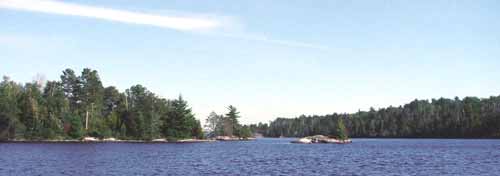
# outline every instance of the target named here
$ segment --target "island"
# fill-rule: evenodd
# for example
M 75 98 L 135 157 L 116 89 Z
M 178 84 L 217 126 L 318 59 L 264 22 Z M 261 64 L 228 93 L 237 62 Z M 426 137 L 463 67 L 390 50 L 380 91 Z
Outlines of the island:
M 339 139 L 322 135 L 316 135 L 314 136 L 310 136 L 302 138 L 300 138 L 296 140 L 291 142 L 291 143 L 308 144 L 313 144 L 322 143 L 329 144 L 327 143 L 334 144 L 345 144 L 352 143 L 352 140 L 348 139 Z
M 0 83 L 0 141 L 9 142 L 77 142 L 81 143 L 98 142 L 171 143 L 184 143 L 226 141 L 244 141 L 254 139 L 249 126 L 240 124 L 238 120 L 240 116 L 235 106 L 229 105 L 227 115 L 218 115 L 214 112 L 207 118 L 207 124 L 204 128 L 182 96 L 175 99 L 169 99 L 161 97 L 141 85 L 134 85 L 122 91 L 113 86 L 104 86 L 97 71 L 89 68 L 84 68 L 80 74 L 69 68 L 63 70 L 59 80 L 49 81 L 39 79 L 24 84 L 13 81 L 6 75 Z
M 297 139 L 298 140 L 292 141 L 292 143 L 307 144 L 348 144 L 353 142 L 349 139 L 346 128 L 342 119 L 340 117 L 336 122 L 334 130 L 330 131 L 331 135 L 330 136 L 320 135 L 309 136 Z

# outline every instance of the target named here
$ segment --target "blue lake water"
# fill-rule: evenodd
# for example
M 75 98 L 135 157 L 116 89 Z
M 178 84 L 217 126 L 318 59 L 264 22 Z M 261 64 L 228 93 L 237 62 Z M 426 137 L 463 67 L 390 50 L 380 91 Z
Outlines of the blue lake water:
M 0 143 L 0 175 L 441 175 L 500 175 L 500 140 L 427 139 L 354 139 L 352 144 L 343 145 L 331 144 L 290 144 L 291 138 L 280 139 L 259 139 L 255 141 L 237 142 L 223 142 L 184 144 L 93 143 L 80 144 L 74 143 L 61 144 L 39 143 Z

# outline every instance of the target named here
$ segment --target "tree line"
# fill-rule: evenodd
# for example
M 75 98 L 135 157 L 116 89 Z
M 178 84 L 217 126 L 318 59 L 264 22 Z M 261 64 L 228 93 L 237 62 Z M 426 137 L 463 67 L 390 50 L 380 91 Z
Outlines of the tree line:
M 44 84 L 40 82 L 33 82 L 22 85 L 11 80 L 5 76 L 0 84 L 0 140 L 24 139 L 29 140 L 56 139 L 78 139 L 84 136 L 91 136 L 100 138 L 113 137 L 124 139 L 151 140 L 157 138 L 177 139 L 188 138 L 203 138 L 204 134 L 199 121 L 195 117 L 187 102 L 180 96 L 176 99 L 167 99 L 159 97 L 141 85 L 135 85 L 121 92 L 114 86 L 104 87 L 96 70 L 85 68 L 78 76 L 73 69 L 67 69 L 63 71 L 59 81 L 49 81 Z
M 319 116 L 317 115 L 308 116 L 302 115 L 295 118 L 278 118 L 268 124 L 251 125 L 253 131 L 263 134 L 269 137 L 301 137 L 319 134 L 336 136 L 339 123 L 339 119 L 343 121 L 350 137 L 379 137 L 402 138 L 500 138 L 500 96 L 492 96 L 489 98 L 484 98 L 470 97 L 450 99 L 444 98 L 428 100 L 415 100 L 402 106 L 396 107 L 389 107 L 376 110 L 372 108 L 368 111 L 359 111 L 355 113 L 332 114 Z

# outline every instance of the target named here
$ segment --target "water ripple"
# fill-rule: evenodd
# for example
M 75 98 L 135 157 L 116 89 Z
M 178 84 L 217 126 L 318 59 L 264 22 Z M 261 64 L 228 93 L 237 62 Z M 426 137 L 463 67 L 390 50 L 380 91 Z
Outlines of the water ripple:
M 17 143 L 0 143 L 0 175 L 274 175 L 409 175 L 499 175 L 500 171 L 500 140 L 447 140 L 425 139 L 357 139 L 350 145 L 331 145 L 327 144 L 309 145 L 295 145 L 289 144 L 290 139 L 260 139 L 256 141 L 244 142 L 226 142 L 187 144 L 137 144 L 115 143 L 77 144 Z

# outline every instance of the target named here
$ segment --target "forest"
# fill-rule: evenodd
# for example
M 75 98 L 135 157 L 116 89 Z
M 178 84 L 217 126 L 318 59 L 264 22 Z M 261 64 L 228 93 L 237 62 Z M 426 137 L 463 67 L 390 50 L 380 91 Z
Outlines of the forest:
M 467 97 L 460 99 L 457 97 L 453 99 L 442 98 L 429 100 L 415 100 L 402 106 L 396 107 L 389 107 L 376 110 L 372 108 L 368 111 L 361 111 L 354 113 L 344 113 L 340 114 L 336 113 L 322 116 L 315 115 L 309 116 L 302 115 L 295 118 L 278 118 L 268 124 L 262 123 L 251 125 L 252 130 L 265 136 L 272 137 L 298 137 L 309 136 L 318 134 L 334 136 L 338 135 L 336 130 L 340 118 L 344 122 L 350 137 L 404 138 L 500 138 L 500 96 L 492 96 L 488 98 Z
M 372 108 L 368 111 L 359 111 L 355 113 L 335 113 L 327 115 L 304 115 L 294 118 L 278 118 L 271 122 L 248 125 L 241 125 L 238 121 L 239 113 L 234 106 L 228 106 L 226 114 L 211 113 L 206 119 L 205 130 L 201 126 L 200 121 L 196 119 L 186 100 L 181 96 L 175 99 L 167 99 L 157 96 L 142 85 L 134 85 L 122 92 L 112 86 L 104 87 L 96 70 L 85 68 L 78 76 L 72 68 L 64 70 L 58 81 L 35 81 L 23 84 L 17 83 L 4 76 L 0 86 L 0 140 L 80 139 L 86 135 L 99 138 L 112 137 L 121 139 L 150 140 L 160 138 L 175 139 L 198 138 L 221 136 L 232 136 L 249 137 L 256 133 L 269 137 L 299 137 L 317 135 L 339 136 L 339 128 L 345 126 L 348 136 L 353 137 L 421 138 L 500 138 L 500 96 L 492 96 L 488 98 L 466 97 L 462 99 L 457 98 L 451 99 L 443 98 L 428 100 L 415 100 L 402 106 L 376 109 Z
M 13 81 L 5 75 L 0 85 L 0 140 L 41 140 L 52 139 L 56 140 L 73 139 L 80 139 L 85 136 L 90 136 L 99 138 L 112 137 L 121 139 L 148 140 L 163 138 L 171 140 L 191 138 L 204 138 L 203 129 L 185 100 L 180 96 L 176 99 L 167 99 L 159 97 L 141 85 L 135 85 L 121 92 L 114 86 L 104 87 L 96 70 L 85 68 L 79 76 L 73 69 L 67 69 L 63 71 L 59 81 L 46 81 L 37 80 L 23 85 Z M 238 131 L 240 126 L 237 122 L 238 116 L 230 118 L 234 121 L 226 121 L 227 125 L 232 126 Z M 230 105 L 232 113 L 237 113 L 236 108 Z

